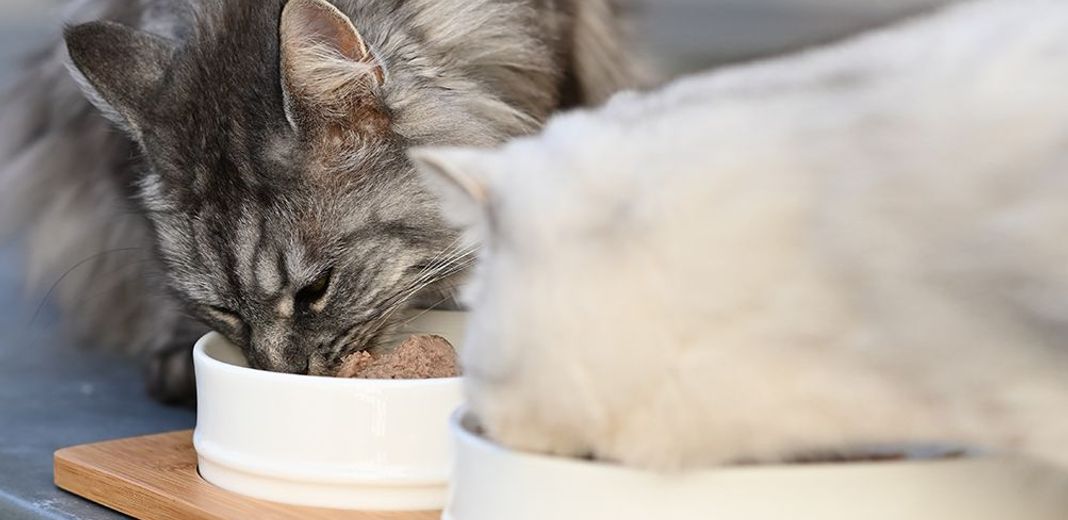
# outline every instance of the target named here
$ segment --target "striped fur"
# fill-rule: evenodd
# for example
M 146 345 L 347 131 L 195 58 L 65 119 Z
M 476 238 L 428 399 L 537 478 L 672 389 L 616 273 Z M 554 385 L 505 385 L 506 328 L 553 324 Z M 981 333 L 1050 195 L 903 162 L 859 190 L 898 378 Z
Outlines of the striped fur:
M 247 349 L 255 367 L 298 372 L 330 373 L 342 354 L 379 343 L 415 298 L 434 304 L 442 298 L 418 289 L 446 291 L 471 257 L 454 232 L 438 217 L 436 200 L 422 188 L 404 154 L 409 147 L 434 144 L 489 145 L 537 130 L 552 112 L 568 105 L 601 102 L 610 92 L 634 85 L 637 75 L 622 52 L 622 41 L 605 0 L 337 0 L 334 5 L 348 16 L 384 67 L 387 79 L 374 90 L 373 106 L 389 119 L 382 132 L 323 126 L 337 118 L 322 117 L 315 132 L 295 132 L 285 113 L 277 32 L 283 0 L 88 0 L 75 5 L 72 22 L 105 18 L 158 35 L 175 46 L 164 82 L 136 102 L 116 103 L 116 94 L 100 87 L 102 72 L 137 79 L 136 59 L 107 64 L 79 64 L 89 96 L 82 95 L 63 69 L 66 52 L 61 45 L 36 58 L 4 105 L 0 149 L 1 213 L 5 231 L 26 236 L 30 283 L 45 288 L 56 281 L 55 298 L 78 337 L 144 354 L 187 345 L 207 325 L 221 330 Z M 165 398 L 188 391 L 188 374 L 164 372 L 154 388 Z M 328 272 L 330 280 L 320 299 L 296 298 Z M 89 106 L 90 100 L 135 137 L 132 141 Z M 71 46 L 83 60 L 99 51 L 75 40 Z

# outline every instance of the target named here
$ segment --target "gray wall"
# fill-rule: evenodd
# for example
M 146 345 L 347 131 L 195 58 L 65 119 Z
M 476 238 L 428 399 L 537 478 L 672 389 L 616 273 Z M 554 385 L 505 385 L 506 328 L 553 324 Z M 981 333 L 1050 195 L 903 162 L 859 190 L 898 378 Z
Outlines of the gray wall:
M 58 21 L 60 17 L 61 4 L 54 0 L 0 0 L 0 89 L 10 83 L 13 68 L 29 49 L 33 48 L 45 41 L 59 30 Z
M 637 28 L 663 71 L 675 73 L 710 67 L 716 64 L 747 59 L 834 39 L 942 3 L 947 0 L 628 0 L 639 12 Z M 59 0 L 0 0 L 0 87 L 10 81 L 10 71 L 15 59 L 28 49 L 56 33 L 62 4 Z
M 949 0 L 886 0 L 876 1 L 854 0 L 630 0 L 639 12 L 638 27 L 665 71 L 678 72 L 710 67 L 719 64 L 750 59 L 836 39 L 947 3 Z

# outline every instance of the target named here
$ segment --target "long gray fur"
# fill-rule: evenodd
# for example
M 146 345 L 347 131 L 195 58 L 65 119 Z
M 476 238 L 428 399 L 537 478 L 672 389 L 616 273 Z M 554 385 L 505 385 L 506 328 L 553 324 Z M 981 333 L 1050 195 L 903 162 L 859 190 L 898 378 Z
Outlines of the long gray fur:
M 254 365 L 276 370 L 328 372 L 346 352 L 385 341 L 400 309 L 414 300 L 413 288 L 432 277 L 441 291 L 466 259 L 458 237 L 437 215 L 437 202 L 421 186 L 404 154 L 408 147 L 435 144 L 490 145 L 535 131 L 555 109 L 602 101 L 613 92 L 639 82 L 608 0 L 347 0 L 335 1 L 386 65 L 388 79 L 375 94 L 388 111 L 391 131 L 353 141 L 339 158 L 320 157 L 289 129 L 279 87 L 278 24 L 284 1 L 87 0 L 73 5 L 70 23 L 106 19 L 146 31 L 174 44 L 175 53 L 162 86 L 133 115 L 120 113 L 88 84 L 88 99 L 68 73 L 67 47 L 59 43 L 36 57 L 4 103 L 0 121 L 0 232 L 25 238 L 29 284 L 42 292 L 51 290 L 72 332 L 85 340 L 144 355 L 187 346 L 209 323 L 246 348 Z M 295 294 L 331 270 L 329 307 L 314 312 L 293 308 Z M 188 385 L 155 381 L 156 394 L 168 399 L 188 392 Z M 133 62 L 115 75 L 145 73 Z M 71 41 L 75 52 L 94 52 Z M 157 376 L 187 380 L 187 374 Z M 103 114 L 121 123 L 122 133 Z

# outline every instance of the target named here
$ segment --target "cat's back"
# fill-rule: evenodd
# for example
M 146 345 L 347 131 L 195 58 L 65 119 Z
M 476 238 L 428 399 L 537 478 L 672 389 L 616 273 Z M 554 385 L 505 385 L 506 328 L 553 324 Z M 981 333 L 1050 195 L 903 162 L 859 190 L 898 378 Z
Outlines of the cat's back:
M 777 60 L 690 77 L 651 94 L 623 94 L 598 111 L 569 114 L 554 120 L 539 138 L 513 143 L 506 151 L 515 174 L 501 178 L 504 220 L 535 249 L 544 248 L 546 258 L 572 258 L 581 262 L 532 263 L 549 279 L 594 289 L 591 299 L 603 297 L 612 280 L 628 280 L 618 298 L 644 290 L 687 296 L 670 298 L 672 306 L 706 305 L 705 293 L 747 309 L 753 295 L 779 293 L 787 285 L 809 300 L 791 302 L 792 307 L 821 313 L 827 265 L 840 270 L 840 278 L 878 280 L 885 285 L 921 284 L 945 273 L 967 274 L 980 284 L 1015 273 L 1030 281 L 1020 286 L 1021 295 L 1041 279 L 1068 282 L 1068 271 L 1056 264 L 1068 251 L 1042 230 L 1063 229 L 1068 223 L 1065 140 L 1068 135 L 1068 108 L 1062 89 L 1068 82 L 1068 3 L 1043 0 L 996 0 L 956 5 L 932 16 L 823 49 Z M 991 254 L 991 239 L 1005 246 Z M 864 292 L 870 286 L 843 289 Z
M 549 167 L 567 171 L 566 175 L 539 176 L 539 182 L 562 182 L 561 190 L 601 186 L 621 197 L 704 206 L 710 218 L 717 210 L 716 203 L 733 197 L 732 190 L 769 183 L 815 198 L 838 197 L 841 190 L 857 190 L 857 201 L 923 188 L 934 197 L 966 184 L 997 198 L 1008 194 L 998 190 L 1008 176 L 1042 196 L 1041 180 L 1025 181 L 1027 176 L 1041 176 L 1040 169 L 1010 168 L 1014 164 L 1054 161 L 1064 154 L 1064 136 L 1068 131 L 1068 102 L 1064 102 L 1063 85 L 1068 84 L 1068 3 L 1046 0 L 987 0 L 950 7 L 934 15 L 829 47 L 779 59 L 686 77 L 652 94 L 621 93 L 600 110 L 570 114 L 554 119 L 537 141 L 514 145 L 521 155 L 549 154 Z M 928 198 L 932 208 L 943 208 L 948 201 Z M 860 193 L 876 185 L 886 193 Z M 570 183 L 573 176 L 588 182 Z

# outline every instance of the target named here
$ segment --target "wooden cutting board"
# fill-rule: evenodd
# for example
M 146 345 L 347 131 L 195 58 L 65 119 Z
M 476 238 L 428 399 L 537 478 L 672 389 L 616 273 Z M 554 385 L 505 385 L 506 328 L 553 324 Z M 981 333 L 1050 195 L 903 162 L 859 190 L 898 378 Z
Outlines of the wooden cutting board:
M 58 487 L 130 516 L 144 520 L 186 520 L 195 519 L 218 520 L 245 519 L 270 520 L 438 520 L 441 512 L 357 512 L 285 505 L 242 496 L 219 488 L 201 479 L 196 468 L 196 456 L 192 443 L 192 430 L 181 431 L 77 446 L 56 451 L 54 458 L 54 481 Z

